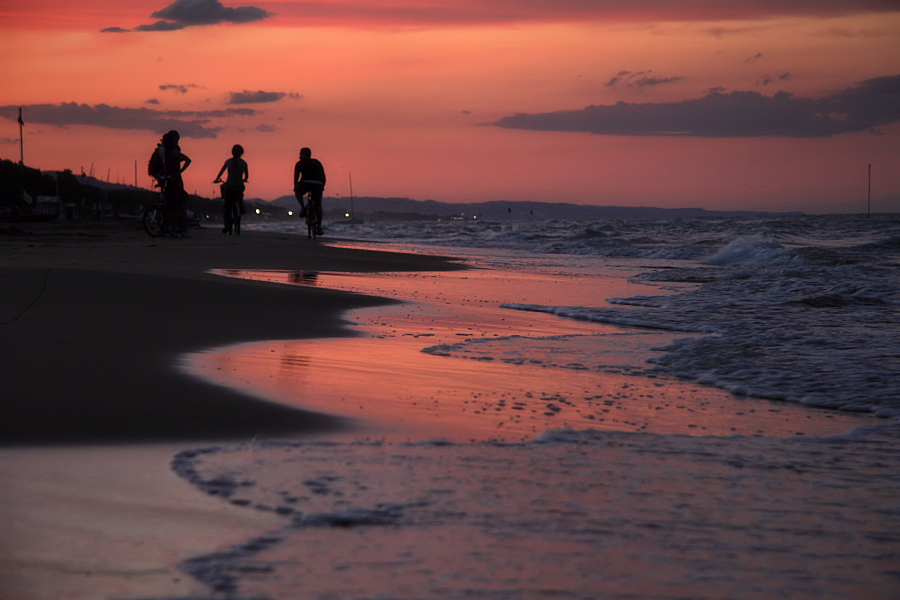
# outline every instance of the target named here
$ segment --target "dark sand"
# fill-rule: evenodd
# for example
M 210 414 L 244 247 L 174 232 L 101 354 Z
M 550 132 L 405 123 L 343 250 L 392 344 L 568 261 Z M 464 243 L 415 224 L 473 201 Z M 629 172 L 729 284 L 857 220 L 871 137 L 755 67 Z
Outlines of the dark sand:
M 259 433 L 284 434 L 341 426 L 337 419 L 258 400 L 207 385 L 171 369 L 176 354 L 239 341 L 351 335 L 340 316 L 345 310 L 386 302 L 380 299 L 332 291 L 226 279 L 205 272 L 214 268 L 271 268 L 297 270 L 371 271 L 376 270 L 429 270 L 454 267 L 451 263 L 436 258 L 338 249 L 296 237 L 248 232 L 239 237 L 224 236 L 215 229 L 193 229 L 189 239 L 151 239 L 131 223 L 102 223 L 19 227 L 28 233 L 0 235 L 0 354 L 5 402 L 0 405 L 0 444 L 123 442 L 247 438 Z

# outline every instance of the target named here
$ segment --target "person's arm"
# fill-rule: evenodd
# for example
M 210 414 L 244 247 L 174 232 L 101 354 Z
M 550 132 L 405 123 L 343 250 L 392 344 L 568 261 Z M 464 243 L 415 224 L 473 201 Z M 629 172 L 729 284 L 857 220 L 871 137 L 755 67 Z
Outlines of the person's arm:
M 180 154 L 181 158 L 184 159 L 184 163 L 180 170 L 182 172 L 184 172 L 192 162 L 190 158 L 184 154 Z
M 227 165 L 227 161 L 226 161 L 218 173 L 213 183 L 218 183 L 222 180 L 221 179 L 222 174 L 226 171 Z
M 243 173 L 243 181 L 246 182 L 249 180 L 249 169 L 248 164 L 246 161 L 242 161 Z
M 295 165 L 294 171 L 293 182 L 293 188 L 296 189 L 298 184 L 301 173 L 301 163 L 298 161 Z

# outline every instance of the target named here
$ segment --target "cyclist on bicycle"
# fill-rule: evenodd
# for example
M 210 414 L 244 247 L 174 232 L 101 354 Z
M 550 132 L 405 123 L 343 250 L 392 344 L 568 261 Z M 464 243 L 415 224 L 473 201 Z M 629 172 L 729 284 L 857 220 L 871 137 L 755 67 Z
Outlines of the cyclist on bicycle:
M 305 218 L 307 208 L 304 203 L 303 196 L 308 193 L 310 198 L 309 210 L 314 210 L 317 221 L 317 228 L 316 235 L 324 234 L 321 227 L 322 217 L 322 198 L 326 180 L 324 168 L 320 161 L 311 157 L 311 150 L 307 148 L 302 148 L 299 155 L 300 160 L 296 163 L 293 178 L 295 195 L 301 207 L 300 218 Z
M 223 233 L 231 234 L 233 227 L 236 233 L 240 234 L 240 215 L 246 213 L 243 203 L 244 185 L 248 180 L 249 176 L 248 165 L 241 157 L 244 151 L 242 146 L 235 144 L 232 149 L 232 158 L 226 160 L 213 183 L 220 183 L 222 174 L 227 171 L 227 177 L 225 183 L 221 187 L 221 193 L 224 204 L 224 224 Z

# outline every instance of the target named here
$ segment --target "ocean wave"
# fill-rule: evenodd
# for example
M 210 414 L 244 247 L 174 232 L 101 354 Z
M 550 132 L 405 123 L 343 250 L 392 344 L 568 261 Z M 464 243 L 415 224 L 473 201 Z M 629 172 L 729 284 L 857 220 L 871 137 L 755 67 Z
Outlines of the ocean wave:
M 661 356 L 653 358 L 647 372 L 660 371 L 738 394 L 848 411 L 871 412 L 879 416 L 900 418 L 900 338 L 896 329 L 900 318 L 900 287 L 896 270 L 887 267 L 859 268 L 849 264 L 828 268 L 810 263 L 779 244 L 753 238 L 739 240 L 723 249 L 711 262 L 719 266 L 660 270 L 636 279 L 646 282 L 690 281 L 697 287 L 665 295 L 607 299 L 614 307 L 550 306 L 503 304 L 508 309 L 543 312 L 563 317 L 627 327 L 702 334 L 670 343 Z
M 611 306 L 550 306 L 504 303 L 506 309 L 544 312 L 563 318 L 585 320 L 624 327 L 698 334 L 693 338 L 673 343 L 649 368 L 743 394 L 848 410 L 865 410 L 886 416 L 900 416 L 900 334 L 900 215 L 871 218 L 848 215 L 751 218 L 716 218 L 649 220 L 535 221 L 499 223 L 443 222 L 368 224 L 345 229 L 357 239 L 393 240 L 413 248 L 458 248 L 465 256 L 487 256 L 491 250 L 509 251 L 523 257 L 520 268 L 528 268 L 528 256 L 554 256 L 554 267 L 585 276 L 583 256 L 643 268 L 633 281 L 661 286 L 687 283 L 691 286 L 669 286 L 671 294 L 605 299 Z

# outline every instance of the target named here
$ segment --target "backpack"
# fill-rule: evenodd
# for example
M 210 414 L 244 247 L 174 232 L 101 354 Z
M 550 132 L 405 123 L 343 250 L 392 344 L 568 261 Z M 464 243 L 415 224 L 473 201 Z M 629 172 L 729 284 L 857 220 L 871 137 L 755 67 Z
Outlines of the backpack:
M 158 177 L 164 169 L 164 162 L 161 151 L 161 146 L 158 145 L 151 156 L 148 163 L 148 174 L 153 177 Z

